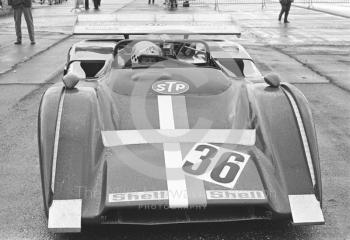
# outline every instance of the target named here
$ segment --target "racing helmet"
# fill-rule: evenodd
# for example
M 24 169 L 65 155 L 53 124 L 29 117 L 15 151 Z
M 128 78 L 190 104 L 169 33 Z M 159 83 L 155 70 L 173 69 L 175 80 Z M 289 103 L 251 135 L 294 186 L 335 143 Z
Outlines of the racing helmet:
M 162 56 L 162 52 L 161 48 L 152 42 L 148 41 L 140 41 L 133 46 L 131 53 L 131 62 L 134 63 L 139 63 L 139 56 L 143 55 L 147 55 Z

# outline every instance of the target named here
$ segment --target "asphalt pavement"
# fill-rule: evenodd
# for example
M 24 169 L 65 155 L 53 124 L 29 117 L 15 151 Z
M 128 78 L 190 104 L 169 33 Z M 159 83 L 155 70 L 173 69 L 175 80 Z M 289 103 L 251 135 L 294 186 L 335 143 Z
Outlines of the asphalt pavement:
M 296 2 L 293 5 L 293 6 L 300 7 L 329 14 L 342 17 L 349 18 L 350 18 L 350 4 L 348 3 L 337 4 L 325 3 L 306 3 L 302 1 L 300 3 Z
M 1 184 L 0 199 L 0 239 L 316 239 L 350 239 L 350 198 L 349 194 L 350 178 L 350 103 L 350 23 L 348 18 L 292 6 L 289 25 L 279 22 L 277 18 L 280 6 L 276 4 L 269 4 L 262 10 L 260 5 L 246 4 L 220 6 L 219 11 L 223 13 L 232 13 L 236 21 L 242 28 L 242 37 L 235 40 L 244 45 L 255 60 L 262 73 L 276 72 L 286 81 L 293 83 L 305 94 L 310 103 L 314 117 L 318 136 L 323 182 L 324 209 L 326 225 L 296 227 L 283 223 L 256 222 L 246 223 L 179 225 L 156 227 L 143 227 L 115 226 L 91 228 L 84 228 L 82 234 L 52 234 L 47 231 L 42 203 L 37 146 L 37 112 L 42 93 L 50 86 L 61 79 L 62 69 L 69 47 L 74 43 L 90 36 L 72 36 L 71 31 L 77 14 L 132 13 L 168 13 L 160 0 L 150 7 L 145 0 L 102 0 L 100 11 L 75 10 L 73 0 L 59 5 L 34 9 L 33 13 L 36 33 L 36 46 L 31 46 L 26 34 L 25 21 L 22 22 L 24 37 L 22 46 L 12 45 L 15 38 L 13 16 L 0 17 L 0 180 Z M 176 13 L 206 13 L 215 13 L 213 4 L 202 4 L 185 8 L 179 7 Z

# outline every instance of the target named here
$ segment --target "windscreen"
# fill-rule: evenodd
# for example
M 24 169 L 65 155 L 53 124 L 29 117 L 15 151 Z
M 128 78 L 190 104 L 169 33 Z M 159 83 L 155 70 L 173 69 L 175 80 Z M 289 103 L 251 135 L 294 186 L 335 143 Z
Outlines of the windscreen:
M 248 59 L 230 58 L 218 58 L 220 59 L 216 59 L 219 63 L 236 76 L 239 77 L 261 77 L 261 75 L 259 71 L 256 67 L 252 60 Z
M 115 49 L 115 61 L 114 67 L 119 68 L 135 68 L 162 67 L 193 67 L 204 66 L 211 67 L 209 56 L 209 49 L 206 43 L 202 41 L 196 40 L 171 41 L 153 40 L 125 40 L 120 42 L 119 42 Z

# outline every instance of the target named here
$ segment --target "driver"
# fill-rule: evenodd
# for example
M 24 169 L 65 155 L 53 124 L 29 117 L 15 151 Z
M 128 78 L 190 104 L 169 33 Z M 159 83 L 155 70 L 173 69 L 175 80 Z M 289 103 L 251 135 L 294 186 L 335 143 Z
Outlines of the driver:
M 185 43 L 181 48 L 177 56 L 178 60 L 183 61 L 189 63 L 205 63 L 206 61 L 206 48 L 204 44 L 200 43 Z
M 161 48 L 152 42 L 148 41 L 140 41 L 133 46 L 131 53 L 131 62 L 134 63 L 140 63 L 140 61 L 139 57 L 142 55 L 161 56 L 162 56 L 162 52 Z

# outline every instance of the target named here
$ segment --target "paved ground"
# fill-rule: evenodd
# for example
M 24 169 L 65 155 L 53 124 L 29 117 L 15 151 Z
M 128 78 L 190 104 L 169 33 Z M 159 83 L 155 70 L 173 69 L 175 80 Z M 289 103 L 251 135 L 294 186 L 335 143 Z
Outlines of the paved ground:
M 301 3 L 295 2 L 293 6 L 296 6 L 314 10 L 317 11 L 331 14 L 348 18 L 350 18 L 350 4 L 348 3 L 337 4 L 323 3 L 314 3 L 310 4 L 302 3 L 304 1 L 300 1 L 300 2 Z
M 302 90 L 310 102 L 314 116 L 318 135 L 323 178 L 324 196 L 324 211 L 327 224 L 323 226 L 293 227 L 285 224 L 269 223 L 203 224 L 186 226 L 146 227 L 106 227 L 86 229 L 80 234 L 51 234 L 47 232 L 45 218 L 43 214 L 37 148 L 36 127 L 37 111 L 41 95 L 52 83 L 59 81 L 67 50 L 72 43 L 79 41 L 82 37 L 73 37 L 69 34 L 76 15 L 71 11 L 73 3 L 69 1 L 61 5 L 33 10 L 37 36 L 37 45 L 31 47 L 25 36 L 23 46 L 15 46 L 11 43 L 15 40 L 12 17 L 0 18 L 0 178 L 1 185 L 0 198 L 0 239 L 350 239 L 350 199 L 349 194 L 350 176 L 349 172 L 350 140 L 350 23 L 348 19 L 300 8 L 292 8 L 290 18 L 291 23 L 286 25 L 277 21 L 279 6 L 270 4 L 263 10 L 258 6 L 237 5 L 233 8 L 219 9 L 225 12 L 229 11 L 233 13 L 237 22 L 243 29 L 243 37 L 237 40 L 245 46 L 256 60 L 261 71 L 265 73 L 272 71 L 277 72 L 285 80 L 293 83 Z M 116 3 L 111 0 L 103 0 L 100 13 L 125 12 L 166 12 L 158 1 L 155 6 L 148 6 L 144 0 L 121 0 Z M 213 12 L 211 5 L 204 7 L 179 8 L 178 12 Z

